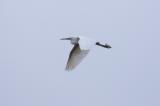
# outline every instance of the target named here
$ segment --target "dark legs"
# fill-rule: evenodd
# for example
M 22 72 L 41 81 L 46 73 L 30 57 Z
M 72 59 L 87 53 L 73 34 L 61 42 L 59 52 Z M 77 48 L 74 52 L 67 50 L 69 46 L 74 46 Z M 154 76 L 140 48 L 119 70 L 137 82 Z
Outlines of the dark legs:
M 104 45 L 98 42 L 96 42 L 96 45 L 99 46 L 106 48 L 109 48 L 107 49 L 112 48 L 110 45 L 106 44 Z

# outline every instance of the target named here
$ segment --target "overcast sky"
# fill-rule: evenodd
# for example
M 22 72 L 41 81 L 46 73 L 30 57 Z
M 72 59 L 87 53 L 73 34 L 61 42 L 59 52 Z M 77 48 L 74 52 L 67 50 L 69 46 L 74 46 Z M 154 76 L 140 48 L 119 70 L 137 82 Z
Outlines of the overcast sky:
M 1 0 L 0 3 L 0 106 L 160 106 L 160 13 L 160 1 L 158 0 Z M 87 36 L 94 39 L 106 42 L 112 46 L 113 48 L 109 50 L 98 47 L 95 47 L 79 66 L 73 72 L 68 72 L 64 70 L 68 57 L 69 52 L 72 47 L 69 42 L 60 41 L 59 38 L 72 35 Z

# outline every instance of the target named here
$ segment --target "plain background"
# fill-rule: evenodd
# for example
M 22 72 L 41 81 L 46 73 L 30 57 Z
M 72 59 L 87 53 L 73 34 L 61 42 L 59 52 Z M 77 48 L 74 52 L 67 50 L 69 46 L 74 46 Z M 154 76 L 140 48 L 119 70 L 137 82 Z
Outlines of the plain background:
M 160 13 L 160 0 L 1 0 L 0 3 L 0 106 L 160 106 Z M 66 37 L 71 35 L 80 35 L 87 36 L 94 39 L 106 42 L 112 46 L 113 48 L 109 50 L 95 47 L 79 66 L 73 72 L 65 72 L 65 67 L 69 52 L 72 47 L 69 42 L 65 42 L 58 40 L 62 37 Z

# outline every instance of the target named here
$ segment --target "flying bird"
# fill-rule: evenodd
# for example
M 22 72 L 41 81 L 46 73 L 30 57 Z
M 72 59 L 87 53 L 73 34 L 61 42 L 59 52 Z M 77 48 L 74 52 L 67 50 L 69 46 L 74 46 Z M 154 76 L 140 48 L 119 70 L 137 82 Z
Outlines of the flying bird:
M 71 71 L 77 67 L 75 66 L 78 66 L 84 58 L 89 53 L 90 49 L 91 46 L 96 45 L 104 48 L 108 48 L 108 49 L 112 47 L 106 43 L 105 45 L 104 43 L 104 45 L 99 42 L 96 42 L 91 39 L 90 39 L 86 37 L 79 36 L 77 37 L 73 37 L 63 38 L 59 40 L 70 40 L 71 44 L 74 45 L 71 51 L 70 52 L 67 63 L 65 70 L 70 71 Z

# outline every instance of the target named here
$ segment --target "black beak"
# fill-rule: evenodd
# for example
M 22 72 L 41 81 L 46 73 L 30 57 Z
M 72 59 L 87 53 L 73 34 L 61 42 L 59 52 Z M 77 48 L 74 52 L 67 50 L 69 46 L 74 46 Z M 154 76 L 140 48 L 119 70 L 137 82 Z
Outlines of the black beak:
M 71 40 L 71 38 L 62 38 L 59 40 Z

